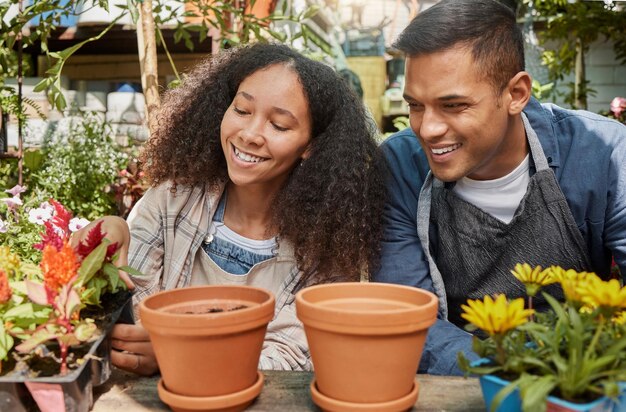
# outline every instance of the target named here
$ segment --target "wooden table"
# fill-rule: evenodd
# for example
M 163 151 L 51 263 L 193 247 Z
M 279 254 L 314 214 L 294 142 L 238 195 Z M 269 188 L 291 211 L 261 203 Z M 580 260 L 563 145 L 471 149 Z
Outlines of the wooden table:
M 93 412 L 122 412 L 169 411 L 169 407 L 160 401 L 156 387 L 159 377 L 144 378 L 114 368 L 111 379 L 106 383 L 94 389 L 94 401 Z M 419 397 L 412 411 L 486 411 L 477 378 L 448 377 L 419 375 L 420 389 Z M 308 386 L 314 374 L 307 372 L 264 371 L 265 383 L 262 392 L 248 410 L 253 411 L 277 411 L 281 412 L 318 411 L 311 399 Z

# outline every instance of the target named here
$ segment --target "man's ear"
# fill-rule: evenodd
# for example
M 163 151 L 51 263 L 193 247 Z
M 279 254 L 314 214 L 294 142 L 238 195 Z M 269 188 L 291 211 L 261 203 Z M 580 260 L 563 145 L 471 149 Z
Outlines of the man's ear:
M 509 101 L 508 110 L 510 115 L 516 115 L 522 112 L 522 111 L 530 100 L 532 89 L 532 80 L 529 74 L 525 71 L 521 71 L 514 76 L 509 82 L 505 92 L 509 94 Z

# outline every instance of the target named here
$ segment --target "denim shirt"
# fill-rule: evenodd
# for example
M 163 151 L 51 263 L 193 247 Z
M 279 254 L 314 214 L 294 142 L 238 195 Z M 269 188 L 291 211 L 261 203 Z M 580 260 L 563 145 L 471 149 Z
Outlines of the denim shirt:
M 626 126 L 604 117 L 589 112 L 567 110 L 551 104 L 541 104 L 532 98 L 524 111 L 538 136 L 550 167 L 554 172 L 576 222 L 586 243 L 593 267 L 598 274 L 609 273 L 612 254 L 623 275 L 626 276 Z M 434 291 L 428 264 L 417 234 L 417 204 L 420 191 L 429 169 L 427 159 L 412 129 L 406 129 L 389 137 L 382 145 L 390 170 L 388 185 L 389 194 L 384 213 L 385 225 L 380 269 L 373 276 L 374 281 L 395 283 L 414 286 Z M 439 319 L 429 330 L 419 371 L 434 374 L 460 374 L 456 361 L 457 352 L 462 351 L 472 360 L 478 357 L 471 349 L 471 335 L 444 319 Z M 530 174 L 535 173 L 532 164 Z
M 202 248 L 213 261 L 223 270 L 231 274 L 238 275 L 243 275 L 249 272 L 252 267 L 258 263 L 274 257 L 274 254 L 269 255 L 259 254 L 247 249 L 241 247 L 212 233 L 203 241 Z M 227 194 L 225 190 L 221 197 L 216 211 L 213 217 L 213 222 L 223 223 Z

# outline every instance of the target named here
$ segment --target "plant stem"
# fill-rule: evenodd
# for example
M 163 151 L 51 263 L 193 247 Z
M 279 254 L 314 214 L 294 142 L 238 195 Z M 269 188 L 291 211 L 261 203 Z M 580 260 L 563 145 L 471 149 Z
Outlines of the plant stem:
M 605 317 L 601 314 L 599 316 L 600 320 L 598 328 L 597 328 L 590 344 L 585 352 L 585 360 L 588 360 L 591 356 L 595 350 L 595 347 L 598 341 L 602 331 L 605 325 L 606 321 Z
M 60 373 L 62 376 L 67 374 L 68 371 L 67 364 L 68 346 L 64 343 L 59 342 L 61 343 L 60 344 L 61 366 Z
M 494 339 L 496 346 L 496 359 L 498 364 L 500 365 L 504 365 L 506 359 L 506 355 L 502 344 L 503 336 L 499 335 L 494 335 Z

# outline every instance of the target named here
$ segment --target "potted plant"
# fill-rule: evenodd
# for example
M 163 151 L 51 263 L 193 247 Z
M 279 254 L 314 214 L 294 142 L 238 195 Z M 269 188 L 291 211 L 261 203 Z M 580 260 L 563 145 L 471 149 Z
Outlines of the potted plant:
M 40 242 L 32 246 L 40 253 L 28 256 L 38 258 L 39 263 L 23 260 L 7 246 L 0 246 L 0 410 L 21 410 L 34 403 L 42 410 L 64 410 L 87 411 L 91 405 L 91 387 L 105 381 L 110 372 L 107 332 L 130 300 L 130 294 L 118 275 L 118 268 L 112 263 L 116 258 L 117 245 L 105 239 L 100 225 L 95 226 L 84 241 L 72 248 L 69 239 L 73 229 L 77 229 L 84 221 L 77 220 L 59 203 L 52 200 L 28 211 L 33 225 L 42 224 L 45 228 Z M 18 212 L 22 188 L 18 187 L 8 191 L 14 197 L 2 199 L 8 208 L 8 214 L 2 222 L 6 225 L 19 225 L 21 216 Z M 137 273 L 128 267 L 121 267 L 126 271 Z
M 484 341 L 474 337 L 474 350 L 484 358 L 471 364 L 459 353 L 459 364 L 466 372 L 479 375 L 486 402 L 491 411 L 546 411 L 589 411 L 594 410 L 611 411 L 626 408 L 626 290 L 617 279 L 604 281 L 594 274 L 564 269 L 554 266 L 545 269 L 518 264 L 512 272 L 526 286 L 529 302 L 527 308 L 522 297 L 509 302 L 503 294 L 494 299 L 488 296 L 481 300 L 470 300 L 464 305 L 462 317 L 469 322 L 468 330 L 482 329 L 488 336 Z M 543 313 L 531 310 L 533 298 L 542 286 L 559 282 L 566 298 L 562 303 L 545 292 L 541 292 L 551 309 Z
M 176 289 L 159 292 L 141 301 L 139 311 L 142 324 L 149 333 L 162 376 L 158 386 L 159 397 L 175 411 L 204 410 L 224 410 L 235 411 L 245 409 L 261 391 L 263 383 L 263 375 L 257 370 L 267 326 L 274 315 L 275 298 L 270 292 L 260 288 L 242 285 L 213 285 Z
M 303 323 L 315 371 L 315 378 L 311 385 L 312 400 L 324 410 L 359 410 L 396 411 L 410 409 L 417 399 L 419 389 L 416 374 L 428 328 L 435 322 L 438 308 L 438 299 L 433 293 L 412 287 L 379 283 L 336 283 L 307 287 L 296 294 L 296 306 L 297 316 Z

